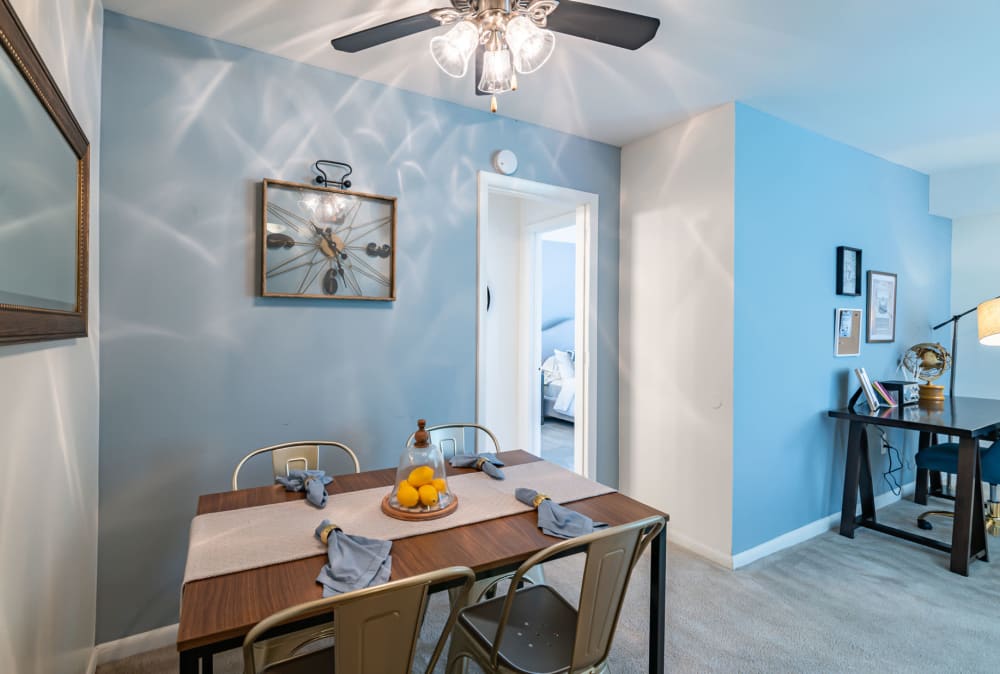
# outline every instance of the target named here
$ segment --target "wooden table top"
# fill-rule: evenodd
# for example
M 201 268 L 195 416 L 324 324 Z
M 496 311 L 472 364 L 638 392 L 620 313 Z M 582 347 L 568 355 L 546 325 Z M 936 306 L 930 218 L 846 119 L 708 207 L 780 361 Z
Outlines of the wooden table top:
M 184 586 L 177 644 L 179 652 L 243 636 L 260 620 L 280 610 L 322 597 L 322 588 L 315 580 L 325 562 L 325 554 L 313 557 L 190 582 Z M 534 511 L 393 541 L 392 552 L 392 581 L 455 565 L 466 566 L 483 575 L 492 570 L 515 566 L 558 540 L 540 533 Z M 610 525 L 617 525 L 654 515 L 667 515 L 616 492 L 574 502 L 573 509 Z M 200 496 L 197 513 L 203 514 L 302 499 L 303 493 L 287 492 L 279 485 Z M 396 469 L 383 469 L 356 474 L 338 475 L 327 490 L 334 494 L 383 486 L 389 489 L 395 480 Z M 517 465 L 542 460 L 535 456 L 519 450 L 500 454 L 507 465 Z M 448 466 L 449 475 L 466 474 L 470 469 L 454 469 Z
M 828 411 L 829 416 L 842 419 L 961 437 L 983 438 L 995 435 L 1000 431 L 1000 400 L 965 397 L 949 397 L 939 404 L 924 403 L 879 409 L 873 412 L 865 405 L 859 405 L 854 409 L 845 408 Z

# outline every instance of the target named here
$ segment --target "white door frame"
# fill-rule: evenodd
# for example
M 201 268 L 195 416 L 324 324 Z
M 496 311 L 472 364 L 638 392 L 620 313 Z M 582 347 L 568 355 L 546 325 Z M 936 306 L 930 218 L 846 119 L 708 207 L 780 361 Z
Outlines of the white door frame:
M 596 403 L 596 377 L 597 311 L 599 196 L 595 194 L 484 171 L 479 171 L 478 178 L 477 256 L 477 335 L 476 358 L 476 418 L 481 422 L 486 399 L 484 341 L 485 328 L 486 284 L 483 277 L 486 255 L 483 247 L 488 229 L 489 194 L 503 194 L 530 200 L 557 200 L 576 204 L 578 230 L 576 280 L 578 290 L 576 313 L 577 376 L 576 409 L 574 429 L 577 466 L 582 466 L 583 476 L 597 480 Z M 529 392 L 528 399 L 534 400 L 535 392 Z

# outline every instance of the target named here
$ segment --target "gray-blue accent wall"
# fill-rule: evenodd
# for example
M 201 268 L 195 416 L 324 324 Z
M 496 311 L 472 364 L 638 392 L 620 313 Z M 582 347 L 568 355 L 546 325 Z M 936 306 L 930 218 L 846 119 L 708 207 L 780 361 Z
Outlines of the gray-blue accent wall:
M 364 469 L 393 466 L 417 416 L 434 421 L 472 420 L 475 412 L 476 239 L 477 171 L 489 169 L 493 151 L 510 148 L 520 156 L 520 177 L 600 194 L 597 364 L 599 479 L 614 486 L 618 479 L 618 289 L 620 152 L 618 148 L 110 13 L 105 19 L 101 185 L 101 355 L 99 596 L 97 642 L 102 642 L 176 622 L 189 525 L 199 494 L 226 490 L 236 461 L 252 448 L 294 439 L 337 438 L 356 449 Z M 355 166 L 354 190 L 398 196 L 398 301 L 392 304 L 256 298 L 260 180 L 266 177 L 308 183 L 311 163 L 320 158 L 348 160 Z M 520 95 L 532 95 L 526 80 Z

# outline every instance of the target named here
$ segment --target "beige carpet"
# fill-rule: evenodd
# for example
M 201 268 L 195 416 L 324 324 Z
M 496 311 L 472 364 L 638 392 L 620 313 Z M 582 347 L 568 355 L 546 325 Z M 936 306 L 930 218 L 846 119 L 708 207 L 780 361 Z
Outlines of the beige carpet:
M 1000 539 L 989 538 L 994 554 L 994 563 L 974 563 L 969 579 L 949 573 L 947 555 L 862 529 L 853 542 L 831 532 L 736 571 L 728 571 L 673 545 L 668 551 L 668 572 L 666 666 L 670 672 L 1000 672 Z M 614 672 L 645 672 L 648 601 L 648 560 L 642 561 L 634 577 L 615 641 L 611 665 Z M 100 674 L 177 672 L 177 656 L 170 647 L 97 668 Z M 571 599 L 581 568 L 579 560 L 565 560 L 546 566 L 547 580 Z M 447 613 L 445 597 L 433 597 L 423 636 L 419 662 L 424 663 Z M 880 520 L 915 530 L 914 515 L 924 509 L 906 500 L 879 512 Z M 220 674 L 241 672 L 239 652 L 217 655 L 215 671 Z M 934 535 L 947 539 L 951 530 L 946 520 L 937 519 Z

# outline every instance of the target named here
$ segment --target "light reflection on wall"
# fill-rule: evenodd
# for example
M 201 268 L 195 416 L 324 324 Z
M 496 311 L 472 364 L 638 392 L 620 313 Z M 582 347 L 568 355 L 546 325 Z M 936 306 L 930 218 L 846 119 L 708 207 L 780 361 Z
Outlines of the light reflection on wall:
M 416 418 L 458 420 L 474 418 L 477 171 L 489 169 L 493 151 L 506 146 L 521 156 L 520 177 L 601 194 L 598 312 L 602 328 L 597 349 L 599 445 L 604 449 L 598 476 L 617 483 L 617 321 L 619 149 L 466 108 L 108 13 L 106 35 L 103 242 L 102 447 L 101 566 L 98 641 L 103 641 L 175 622 L 189 524 L 198 494 L 224 490 L 237 460 L 253 448 L 308 437 L 341 440 L 357 451 L 364 469 L 394 465 Z M 352 190 L 398 197 L 397 300 L 394 304 L 257 298 L 261 178 L 309 183 L 312 163 L 321 158 L 346 160 L 354 166 Z

